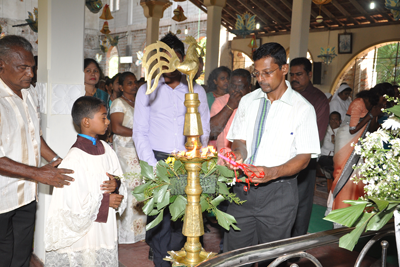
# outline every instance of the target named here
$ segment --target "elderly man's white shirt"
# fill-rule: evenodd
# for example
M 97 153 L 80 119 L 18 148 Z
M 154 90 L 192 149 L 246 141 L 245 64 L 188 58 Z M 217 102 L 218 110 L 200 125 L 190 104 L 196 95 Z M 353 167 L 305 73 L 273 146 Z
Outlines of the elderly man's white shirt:
M 17 162 L 37 167 L 40 163 L 40 134 L 41 136 L 40 126 L 39 111 L 36 97 L 32 89 L 22 89 L 23 100 L 18 96 L 0 79 L 0 157 L 6 157 Z M 37 193 L 37 183 L 34 181 L 29 181 L 22 178 L 20 179 L 0 175 L 0 194 L 1 198 L 0 205 L 0 214 L 13 210 L 27 204 L 35 200 Z
M 279 100 L 275 100 L 271 105 L 267 117 L 264 132 L 258 149 L 259 151 L 254 163 L 255 166 L 261 166 L 272 167 L 282 165 L 299 154 L 312 154 L 312 158 L 316 158 L 320 152 L 320 148 L 316 115 L 313 106 L 303 97 L 291 88 L 290 83 L 286 81 L 288 88 Z M 257 89 L 242 98 L 227 137 L 228 141 L 241 140 L 245 140 L 247 149 L 248 159 L 252 154 L 252 145 L 257 114 L 261 100 L 265 98 L 269 101 L 267 95 L 261 89 Z

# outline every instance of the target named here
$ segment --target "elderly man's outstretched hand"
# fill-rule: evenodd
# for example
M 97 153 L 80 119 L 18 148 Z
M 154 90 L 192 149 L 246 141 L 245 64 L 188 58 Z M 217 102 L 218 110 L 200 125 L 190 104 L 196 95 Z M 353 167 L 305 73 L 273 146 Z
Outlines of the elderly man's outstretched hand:
M 41 183 L 50 185 L 61 188 L 65 185 L 69 185 L 71 183 L 68 181 L 74 181 L 74 179 L 64 174 L 68 174 L 73 173 L 73 170 L 67 169 L 60 169 L 55 167 L 61 163 L 61 159 L 57 159 L 57 160 L 44 166 L 37 169 L 37 173 L 35 174 L 36 178 L 35 180 Z

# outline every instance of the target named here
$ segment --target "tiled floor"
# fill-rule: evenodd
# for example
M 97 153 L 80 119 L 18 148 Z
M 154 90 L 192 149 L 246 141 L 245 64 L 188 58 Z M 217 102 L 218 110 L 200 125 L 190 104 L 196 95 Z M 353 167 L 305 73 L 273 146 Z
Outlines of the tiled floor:
M 358 256 L 358 252 L 350 252 L 344 249 L 338 248 L 337 244 L 332 244 L 327 246 L 317 248 L 307 251 L 318 259 L 324 267 L 353 267 Z M 126 245 L 119 245 L 119 261 L 121 267 L 154 267 L 153 261 L 147 260 L 149 248 L 145 242 L 138 242 L 138 243 Z M 208 224 L 205 225 L 212 231 L 204 234 L 205 251 L 219 252 L 219 244 L 221 237 L 218 229 Z M 326 182 L 322 179 L 317 179 L 316 193 L 314 199 L 314 203 L 320 205 L 326 205 L 327 192 L 326 191 Z M 360 267 L 364 267 L 371 266 L 376 267 L 381 266 L 379 260 L 368 257 L 366 257 Z M 296 264 L 301 267 L 314 267 L 315 265 L 305 259 L 303 259 Z M 37 258 L 33 257 L 31 261 L 31 267 L 39 267 L 43 266 Z M 279 266 L 281 267 L 289 267 L 289 264 L 284 263 Z M 395 267 L 392 265 L 386 265 L 389 267 Z

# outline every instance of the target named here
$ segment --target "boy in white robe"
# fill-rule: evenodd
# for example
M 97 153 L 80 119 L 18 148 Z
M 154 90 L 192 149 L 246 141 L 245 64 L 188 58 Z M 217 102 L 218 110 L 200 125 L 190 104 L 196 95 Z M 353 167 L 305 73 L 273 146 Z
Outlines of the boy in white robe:
M 76 181 L 69 186 L 62 188 L 54 188 L 45 229 L 45 247 L 46 251 L 45 266 L 118 266 L 118 254 L 116 212 L 122 213 L 126 206 L 126 189 L 121 182 L 118 189 L 112 193 L 102 190 L 101 186 L 104 180 L 109 178 L 114 179 L 112 175 L 121 176 L 122 172 L 117 156 L 108 144 L 98 139 L 97 136 L 105 133 L 110 122 L 107 118 L 107 111 L 104 103 L 97 98 L 85 96 L 78 99 L 74 104 L 72 110 L 73 121 L 82 129 L 76 141 L 59 167 L 71 169 L 75 172 L 71 175 Z

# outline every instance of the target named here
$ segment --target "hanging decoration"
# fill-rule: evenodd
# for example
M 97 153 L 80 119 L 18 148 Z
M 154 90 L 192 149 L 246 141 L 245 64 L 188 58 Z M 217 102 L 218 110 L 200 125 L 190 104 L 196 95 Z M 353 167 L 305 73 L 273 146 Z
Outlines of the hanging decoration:
M 113 15 L 112 17 L 111 12 L 108 4 L 106 4 L 103 9 L 102 16 L 101 14 L 100 19 L 106 20 L 110 20 L 113 19 Z
M 173 11 L 174 15 L 174 17 L 172 17 L 172 19 L 178 22 L 180 22 L 185 20 L 188 18 L 184 15 L 184 11 L 183 9 L 179 4 L 176 9 Z
M 318 58 L 321 58 L 326 65 L 329 65 L 332 61 L 337 55 L 335 51 L 335 47 L 329 47 L 329 45 L 326 49 L 322 48 L 321 47 L 320 55 L 318 55 Z
M 331 2 L 331 0 L 312 0 L 314 4 L 318 5 L 319 7 L 319 14 L 316 18 L 316 22 L 318 23 L 322 23 L 323 22 L 323 18 L 321 14 L 321 9 L 322 5 L 327 4 Z
M 100 63 L 102 60 L 103 55 L 102 55 L 98 53 L 97 53 L 95 57 L 97 62 Z
M 85 2 L 86 6 L 89 10 L 91 12 L 96 14 L 100 11 L 103 6 L 102 1 L 100 0 L 86 0 Z
M 257 42 L 256 35 L 253 35 L 251 40 L 248 46 L 251 48 L 252 54 L 256 51 L 258 47 Z
M 107 37 L 103 37 L 105 38 L 101 41 L 100 48 L 102 52 L 107 53 L 109 48 L 109 45 Z
M 396 21 L 399 20 L 400 16 L 400 1 L 398 0 L 385 0 L 385 7 L 390 10 L 391 14 L 392 12 L 393 17 Z
M 246 38 L 246 36 L 255 31 L 256 27 L 256 23 L 255 19 L 256 15 L 251 16 L 251 14 L 247 12 L 241 16 L 237 14 L 237 19 L 234 30 L 231 30 L 232 33 L 243 38 Z
M 127 33 L 126 35 L 121 37 L 119 36 L 115 36 L 113 37 L 108 34 L 104 35 L 107 37 L 108 41 L 111 46 L 117 46 L 119 41 L 120 40 L 127 37 L 128 35 Z
M 135 54 L 137 54 L 137 57 L 138 59 L 135 63 L 136 66 L 140 66 L 142 63 L 143 55 L 144 55 L 143 51 L 139 51 Z
M 28 25 L 32 30 L 33 31 L 37 33 L 38 31 L 38 9 L 36 8 L 34 8 L 33 13 L 34 11 L 34 15 L 30 12 L 28 10 L 28 19 L 25 19 L 25 20 L 27 23 L 15 25 L 12 26 L 14 27 L 19 27 L 26 26 Z
M 101 33 L 106 34 L 106 35 L 110 33 L 109 26 L 107 21 L 105 21 L 101 30 L 100 31 Z

